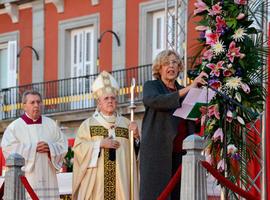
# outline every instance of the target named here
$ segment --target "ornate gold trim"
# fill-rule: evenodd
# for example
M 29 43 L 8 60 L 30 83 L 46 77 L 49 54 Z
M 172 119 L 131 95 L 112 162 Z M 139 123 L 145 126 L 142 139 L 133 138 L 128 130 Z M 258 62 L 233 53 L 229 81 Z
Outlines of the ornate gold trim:
M 91 137 L 97 136 L 101 136 L 106 137 L 108 136 L 108 130 L 102 126 L 90 126 L 90 131 Z M 120 137 L 124 138 L 129 139 L 129 130 L 126 128 L 120 127 L 116 127 L 115 130 L 116 137 Z
M 116 162 L 114 161 L 109 160 L 109 149 L 104 149 L 104 200 L 115 200 L 116 198 Z

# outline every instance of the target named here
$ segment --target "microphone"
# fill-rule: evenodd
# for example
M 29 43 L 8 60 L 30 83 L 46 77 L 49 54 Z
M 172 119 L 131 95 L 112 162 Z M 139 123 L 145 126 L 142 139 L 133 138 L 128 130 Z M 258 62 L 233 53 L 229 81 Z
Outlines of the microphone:
M 203 67 L 201 70 L 197 68 L 198 69 L 192 70 L 188 70 L 187 73 L 188 77 L 192 80 L 193 80 L 197 77 L 199 76 L 202 71 L 208 74 L 209 76 L 211 69 L 209 68 Z M 208 78 L 206 77 L 202 77 L 208 84 L 209 78 L 208 76 Z M 199 88 L 202 87 L 202 84 L 198 83 L 198 86 Z
M 193 80 L 194 79 L 198 76 L 199 76 L 200 72 L 198 69 L 194 69 L 196 70 L 187 70 L 187 74 L 189 78 Z

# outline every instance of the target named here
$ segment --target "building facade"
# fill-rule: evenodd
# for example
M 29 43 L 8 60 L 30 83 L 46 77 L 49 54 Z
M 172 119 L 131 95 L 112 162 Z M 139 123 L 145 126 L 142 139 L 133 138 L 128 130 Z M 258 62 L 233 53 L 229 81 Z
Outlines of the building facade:
M 152 79 L 151 70 L 151 64 L 154 57 L 162 50 L 175 41 L 180 44 L 176 49 L 182 55 L 187 70 L 193 67 L 190 61 L 196 50 L 196 39 L 199 34 L 195 31 L 196 21 L 192 16 L 195 0 L 186 1 L 164 0 L 50 0 L 0 0 L 0 131 L 1 135 L 9 123 L 20 115 L 20 95 L 26 88 L 34 88 L 40 90 L 44 98 L 44 110 L 45 114 L 55 119 L 69 138 L 73 138 L 80 123 L 94 111 L 95 102 L 91 96 L 91 85 L 97 73 L 103 70 L 112 71 L 121 86 L 119 101 L 122 114 L 129 115 L 130 92 L 129 88 L 132 77 L 136 77 L 137 85 L 135 92 L 135 99 L 137 106 L 135 118 L 140 125 L 144 110 L 141 100 L 142 85 L 147 80 Z M 266 134 L 270 134 L 270 123 L 268 123 L 270 114 L 270 103 L 268 102 L 265 122 Z M 269 29 L 270 24 L 266 22 L 265 32 L 270 34 Z M 269 166 L 266 170 L 267 176 L 270 172 Z M 266 159 L 266 163 L 270 166 L 270 160 Z M 266 136 L 265 144 L 270 143 Z M 176 10 L 175 2 L 179 3 Z M 186 78 L 185 74 L 181 77 Z

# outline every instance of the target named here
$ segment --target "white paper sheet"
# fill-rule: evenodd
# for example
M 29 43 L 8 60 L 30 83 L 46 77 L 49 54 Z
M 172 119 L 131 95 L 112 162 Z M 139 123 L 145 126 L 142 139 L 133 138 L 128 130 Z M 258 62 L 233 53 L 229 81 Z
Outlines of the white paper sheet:
M 175 116 L 180 117 L 184 119 L 186 119 L 196 103 L 209 103 L 214 96 L 217 93 L 210 89 L 209 88 L 207 92 L 207 88 L 191 88 L 182 103 L 182 105 L 180 108 L 176 109 L 174 113 L 172 114 Z M 189 119 L 194 120 L 196 119 L 193 119 L 189 118 Z

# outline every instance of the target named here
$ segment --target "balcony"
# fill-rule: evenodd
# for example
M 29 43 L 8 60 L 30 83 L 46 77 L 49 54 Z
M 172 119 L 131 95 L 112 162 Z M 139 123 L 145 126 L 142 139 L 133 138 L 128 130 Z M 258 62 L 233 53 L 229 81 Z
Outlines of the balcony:
M 0 92 L 0 122 L 9 121 L 20 116 L 22 111 L 21 97 L 24 91 L 30 89 L 34 89 L 40 92 L 43 98 L 43 113 L 50 116 L 65 114 L 83 111 L 88 111 L 96 107 L 96 103 L 91 94 L 91 86 L 98 74 L 94 74 L 78 77 L 70 78 L 52 81 L 37 83 L 26 85 L 3 89 Z M 120 108 L 122 107 L 127 108 L 130 101 L 130 86 L 132 78 L 135 78 L 136 82 L 135 94 L 134 95 L 136 103 L 141 102 L 142 98 L 142 87 L 145 82 L 152 79 L 152 72 L 151 65 L 146 65 L 120 70 L 110 72 L 116 79 L 120 86 L 120 91 L 118 99 L 118 103 Z

